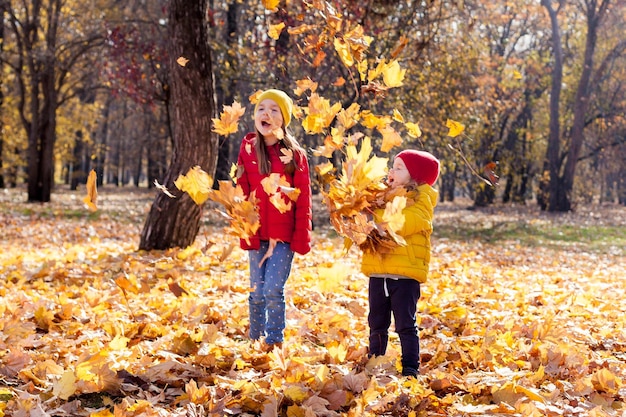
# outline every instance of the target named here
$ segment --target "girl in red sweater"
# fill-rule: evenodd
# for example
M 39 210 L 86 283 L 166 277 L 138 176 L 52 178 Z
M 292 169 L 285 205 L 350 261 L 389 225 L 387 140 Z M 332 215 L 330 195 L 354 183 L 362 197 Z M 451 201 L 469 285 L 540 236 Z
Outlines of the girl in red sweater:
M 251 239 L 240 241 L 241 247 L 249 252 L 249 261 L 251 290 L 249 298 L 250 329 L 249 337 L 255 341 L 265 335 L 265 343 L 269 349 L 283 343 L 285 323 L 285 311 L 284 288 L 290 273 L 294 253 L 305 254 L 309 252 L 312 226 L 311 191 L 308 161 L 304 150 L 287 130 L 293 109 L 293 103 L 290 97 L 281 90 L 269 89 L 259 95 L 254 114 L 256 132 L 250 133 L 243 138 L 239 152 L 237 182 L 248 197 L 255 195 L 260 221 L 260 228 Z M 291 192 L 284 188 L 279 188 L 277 195 L 268 195 L 261 182 L 276 173 L 299 194 L 295 201 L 282 191 Z

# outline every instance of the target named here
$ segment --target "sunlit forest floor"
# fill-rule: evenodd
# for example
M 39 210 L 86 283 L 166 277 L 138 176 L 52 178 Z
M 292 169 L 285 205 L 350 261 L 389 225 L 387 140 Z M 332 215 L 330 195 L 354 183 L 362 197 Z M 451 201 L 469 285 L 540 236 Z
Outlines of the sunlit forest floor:
M 543 213 L 532 204 L 471 209 L 469 202 L 442 203 L 436 208 L 431 274 L 418 305 L 422 367 L 418 379 L 407 379 L 400 375 L 398 337 L 392 332 L 387 356 L 367 360 L 367 280 L 358 270 L 360 254 L 354 249 L 344 252 L 342 239 L 328 227 L 324 206 L 316 207 L 313 249 L 308 256 L 296 256 L 286 290 L 288 322 L 284 347 L 267 353 L 247 339 L 247 258 L 234 236 L 227 235 L 217 206 L 207 207 L 196 243 L 189 248 L 147 252 L 137 250 L 141 230 L 156 191 L 106 188 L 99 190 L 97 213 L 88 212 L 83 204 L 84 191 L 71 192 L 59 187 L 50 204 L 27 204 L 25 189 L 0 191 L 0 416 L 292 416 L 458 416 L 483 415 L 554 416 L 622 416 L 626 411 L 626 283 L 626 207 L 613 205 L 583 206 L 568 214 Z

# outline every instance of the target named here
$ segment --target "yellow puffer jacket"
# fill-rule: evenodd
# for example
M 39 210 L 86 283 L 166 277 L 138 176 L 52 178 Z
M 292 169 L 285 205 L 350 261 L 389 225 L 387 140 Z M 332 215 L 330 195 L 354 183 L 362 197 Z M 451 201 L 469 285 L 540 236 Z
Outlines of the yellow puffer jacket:
M 430 253 L 430 237 L 433 229 L 432 222 L 434 214 L 434 208 L 437 204 L 438 192 L 429 185 L 425 184 L 417 188 L 418 193 L 416 203 L 407 207 L 402 211 L 405 218 L 404 226 L 397 233 L 406 240 L 407 246 L 397 246 L 385 253 L 369 252 L 363 252 L 361 271 L 368 276 L 377 275 L 397 275 L 409 277 L 422 283 L 426 281 L 429 269 Z M 380 219 L 384 210 L 380 209 L 375 211 L 375 218 Z

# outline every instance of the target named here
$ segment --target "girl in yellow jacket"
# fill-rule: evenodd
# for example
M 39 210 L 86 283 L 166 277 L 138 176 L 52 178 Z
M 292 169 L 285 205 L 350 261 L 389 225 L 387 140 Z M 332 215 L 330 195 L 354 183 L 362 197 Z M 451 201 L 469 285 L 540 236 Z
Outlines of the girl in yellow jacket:
M 417 376 L 419 368 L 419 340 L 416 322 L 417 303 L 420 297 L 420 283 L 426 282 L 430 258 L 430 236 L 433 230 L 432 221 L 439 192 L 432 188 L 439 175 L 439 162 L 431 153 L 414 150 L 405 150 L 397 154 L 388 175 L 388 184 L 391 192 L 403 186 L 406 190 L 407 204 L 402 213 L 405 218 L 404 226 L 396 233 L 406 240 L 406 245 L 387 247 L 380 251 L 367 250 L 363 252 L 361 271 L 369 277 L 369 308 L 368 323 L 370 328 L 369 345 L 369 354 L 373 356 L 385 355 L 388 341 L 388 332 L 393 314 L 396 330 L 400 339 L 402 355 L 402 376 Z M 383 210 L 376 210 L 374 214 L 375 218 L 382 216 Z

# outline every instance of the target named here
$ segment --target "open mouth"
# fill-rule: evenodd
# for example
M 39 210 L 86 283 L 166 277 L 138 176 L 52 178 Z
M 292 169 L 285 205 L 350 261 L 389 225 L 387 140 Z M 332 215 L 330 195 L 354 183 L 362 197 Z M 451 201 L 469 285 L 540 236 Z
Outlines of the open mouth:
M 262 121 L 261 124 L 264 128 L 268 128 L 272 126 L 272 124 L 266 121 Z

